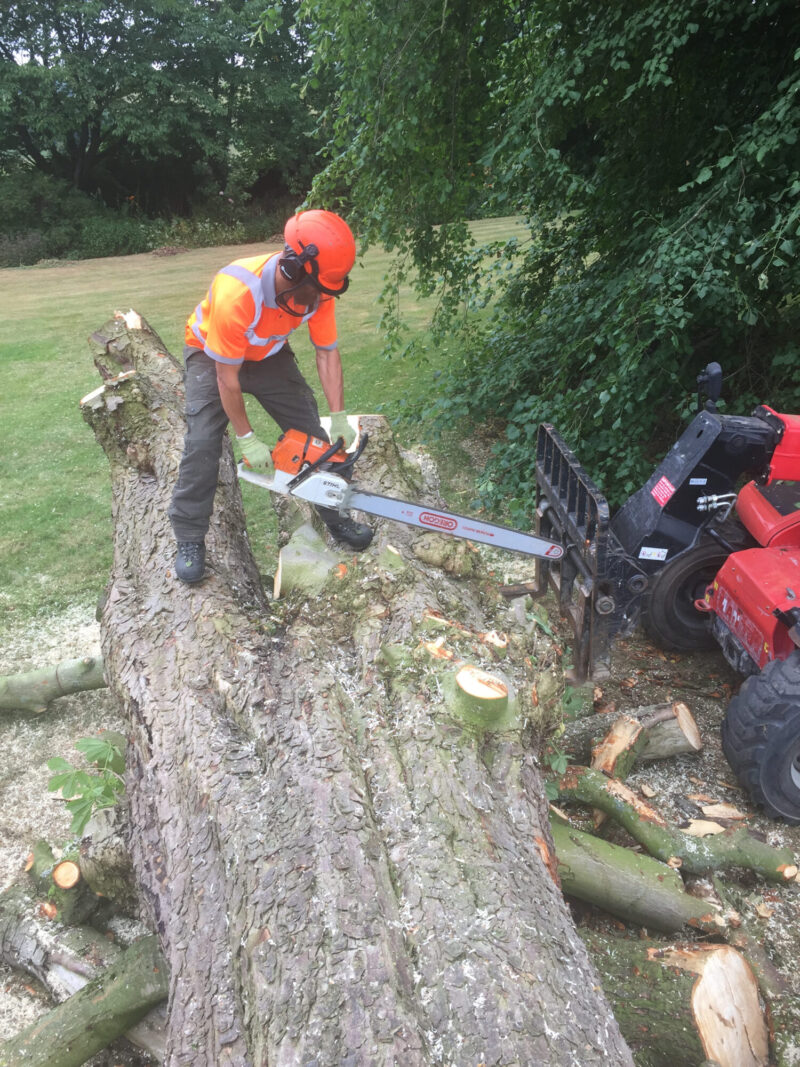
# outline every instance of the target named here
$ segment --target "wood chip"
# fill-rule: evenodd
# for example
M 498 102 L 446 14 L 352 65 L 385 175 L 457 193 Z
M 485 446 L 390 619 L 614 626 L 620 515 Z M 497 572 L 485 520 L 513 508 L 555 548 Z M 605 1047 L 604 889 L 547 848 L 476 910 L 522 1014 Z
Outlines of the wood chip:
M 703 814 L 712 819 L 727 819 L 738 820 L 745 819 L 747 816 L 733 805 L 726 803 L 713 803 L 701 807 Z
M 644 797 L 649 799 L 655 797 L 657 794 L 657 790 L 644 783 L 640 785 L 640 791 Z
M 678 869 L 682 866 L 683 862 L 679 857 L 672 856 L 667 861 L 667 865 L 674 869 Z
M 690 820 L 689 825 L 683 828 L 683 832 L 691 836 L 701 837 L 724 833 L 726 828 L 718 823 L 707 820 Z
M 774 909 L 764 902 L 759 902 L 755 907 L 756 912 L 761 919 L 769 919 L 774 913 Z

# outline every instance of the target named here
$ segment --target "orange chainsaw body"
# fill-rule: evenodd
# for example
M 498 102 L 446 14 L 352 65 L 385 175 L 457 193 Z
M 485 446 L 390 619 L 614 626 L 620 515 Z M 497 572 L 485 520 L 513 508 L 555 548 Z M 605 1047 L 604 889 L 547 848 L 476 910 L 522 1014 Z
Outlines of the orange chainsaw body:
M 280 436 L 271 454 L 276 469 L 288 474 L 297 474 L 308 464 L 314 462 L 331 448 L 331 444 L 327 441 L 294 429 L 289 429 Z M 351 458 L 341 449 L 327 459 L 332 464 L 347 462 Z

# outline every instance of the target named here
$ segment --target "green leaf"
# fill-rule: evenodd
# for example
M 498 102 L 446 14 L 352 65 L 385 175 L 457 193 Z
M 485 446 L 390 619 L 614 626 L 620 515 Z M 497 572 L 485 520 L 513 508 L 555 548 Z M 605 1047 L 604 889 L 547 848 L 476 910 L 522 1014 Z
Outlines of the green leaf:
M 73 817 L 70 827 L 70 833 L 80 837 L 93 814 L 94 807 L 91 800 L 82 798 L 77 800 L 68 801 L 66 805 Z

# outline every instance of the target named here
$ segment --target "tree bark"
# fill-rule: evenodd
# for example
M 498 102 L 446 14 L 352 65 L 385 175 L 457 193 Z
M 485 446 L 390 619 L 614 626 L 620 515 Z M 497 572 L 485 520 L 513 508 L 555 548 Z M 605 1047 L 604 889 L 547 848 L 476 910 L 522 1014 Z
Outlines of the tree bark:
M 475 633 L 491 630 L 477 581 L 459 581 L 424 563 L 411 549 L 420 536 L 396 525 L 380 530 L 368 552 L 347 560 L 347 574 L 314 597 L 297 593 L 269 607 L 244 534 L 244 517 L 230 449 L 225 449 L 208 545 L 209 577 L 197 586 L 184 586 L 172 576 L 173 543 L 166 515 L 184 435 L 179 368 L 149 328 L 132 320 L 110 322 L 91 339 L 106 381 L 82 406 L 111 463 L 115 560 L 101 626 L 107 677 L 130 722 L 128 775 L 134 865 L 172 973 L 166 1063 L 228 1065 L 449 1063 L 628 1064 L 632 1062 L 545 858 L 553 849 L 527 709 L 514 730 L 485 732 L 458 719 L 442 702 L 439 676 L 418 653 L 425 610 L 456 617 Z M 377 420 L 358 477 L 376 491 L 418 496 L 420 476 L 401 459 L 383 422 Z M 529 648 L 508 651 L 502 664 L 517 692 L 530 694 Z
M 636 719 L 641 723 L 644 734 L 644 743 L 637 753 L 637 759 L 644 761 L 668 758 L 679 754 L 698 752 L 703 746 L 696 723 L 687 706 L 680 701 L 665 704 L 652 705 L 626 710 L 623 717 Z M 589 763 L 593 748 L 606 737 L 620 717 L 617 713 L 598 713 L 565 724 L 564 734 L 559 740 L 559 746 L 572 756 L 575 762 Z
M 593 904 L 627 922 L 665 933 L 676 933 L 686 928 L 719 934 L 727 928 L 728 922 L 725 911 L 688 894 L 678 872 L 659 861 L 581 831 L 554 817 L 551 822 L 559 876 L 564 892 L 582 901 Z
M 21 710 L 39 713 L 45 711 L 49 703 L 59 697 L 77 692 L 106 687 L 102 660 L 91 658 L 64 660 L 57 665 L 19 674 L 0 677 L 0 710 Z

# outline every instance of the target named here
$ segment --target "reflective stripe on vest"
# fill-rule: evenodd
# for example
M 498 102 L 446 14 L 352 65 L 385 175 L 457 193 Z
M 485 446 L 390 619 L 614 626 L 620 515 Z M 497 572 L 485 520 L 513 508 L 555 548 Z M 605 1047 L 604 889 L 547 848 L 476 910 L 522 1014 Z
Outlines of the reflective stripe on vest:
M 282 348 L 291 332 L 298 327 L 293 325 L 286 333 L 263 338 L 256 334 L 255 328 L 263 312 L 264 302 L 260 276 L 237 264 L 231 264 L 218 272 L 232 277 L 248 287 L 253 298 L 255 307 L 254 317 L 250 325 L 244 332 L 249 344 L 254 347 L 261 347 L 272 346 L 265 357 L 274 354 Z M 297 325 L 307 321 L 313 315 L 313 311 L 301 318 Z M 272 261 L 268 258 L 267 263 Z

